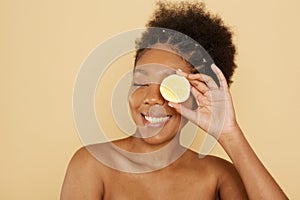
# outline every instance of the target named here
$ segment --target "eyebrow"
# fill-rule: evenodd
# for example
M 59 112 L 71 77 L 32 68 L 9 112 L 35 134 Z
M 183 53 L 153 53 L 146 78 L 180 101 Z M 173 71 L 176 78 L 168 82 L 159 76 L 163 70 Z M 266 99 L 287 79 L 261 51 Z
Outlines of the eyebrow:
M 176 70 L 170 69 L 166 69 L 161 71 L 158 73 L 161 75 L 169 76 L 167 75 L 175 74 L 176 72 Z M 136 68 L 134 71 L 135 73 L 137 72 L 147 76 L 149 75 L 149 72 L 145 70 Z
M 136 68 L 135 68 L 134 72 L 136 73 L 137 72 L 142 73 L 140 74 L 148 75 L 148 72 L 142 69 Z
M 173 74 L 177 73 L 176 72 L 176 70 L 172 69 L 167 69 L 160 72 L 161 75 L 166 75 L 167 76 Z

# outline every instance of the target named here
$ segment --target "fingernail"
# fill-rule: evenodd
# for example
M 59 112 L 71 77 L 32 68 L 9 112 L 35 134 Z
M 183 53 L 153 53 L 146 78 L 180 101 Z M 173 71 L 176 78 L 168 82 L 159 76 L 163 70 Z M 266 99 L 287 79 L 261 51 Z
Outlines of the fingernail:
M 174 108 L 174 106 L 169 102 L 168 101 L 168 106 Z
M 177 69 L 177 72 L 182 72 L 182 70 L 181 69 Z

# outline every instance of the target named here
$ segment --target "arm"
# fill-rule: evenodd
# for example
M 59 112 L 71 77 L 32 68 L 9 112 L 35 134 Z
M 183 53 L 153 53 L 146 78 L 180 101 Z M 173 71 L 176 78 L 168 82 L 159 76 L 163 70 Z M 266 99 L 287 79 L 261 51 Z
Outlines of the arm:
M 220 69 L 213 65 L 212 64 L 212 69 L 216 74 L 220 82 L 220 86 L 219 88 L 212 78 L 203 74 L 186 74 L 182 72 L 177 72 L 180 74 L 188 78 L 192 86 L 191 91 L 197 102 L 198 107 L 195 111 L 187 108 L 182 105 L 172 103 L 173 106 L 177 111 L 197 125 L 202 129 L 217 139 L 219 138 L 219 142 L 231 159 L 241 178 L 245 186 L 245 188 L 250 199 L 287 199 L 287 197 L 268 172 L 257 157 L 247 141 L 237 123 L 231 97 L 226 80 Z
M 231 159 L 235 167 L 239 173 L 242 179 L 250 199 L 288 199 L 287 197 L 263 165 L 258 158 L 242 133 L 241 129 L 237 128 L 236 130 L 233 130 L 232 134 L 228 135 L 226 138 L 221 135 L 219 139 L 219 142 Z
M 96 200 L 102 199 L 103 191 L 103 183 L 99 174 L 99 168 L 97 168 L 97 163 L 87 150 L 84 148 L 82 148 L 76 152 L 70 162 L 67 170 L 64 182 L 62 188 L 60 200 Z

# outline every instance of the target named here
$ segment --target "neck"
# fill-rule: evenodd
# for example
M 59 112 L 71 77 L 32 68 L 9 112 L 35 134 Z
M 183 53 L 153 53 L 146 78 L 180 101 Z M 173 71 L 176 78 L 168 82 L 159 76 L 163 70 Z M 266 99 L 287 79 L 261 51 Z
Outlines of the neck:
M 123 140 L 123 144 L 113 143 L 112 146 L 117 153 L 122 157 L 125 157 L 127 161 L 126 165 L 127 167 L 125 171 L 129 171 L 130 172 L 134 171 L 136 173 L 147 172 L 157 170 L 166 167 L 178 159 L 187 149 L 180 145 L 179 138 L 180 134 L 177 134 L 174 138 L 167 142 L 162 145 L 154 145 L 148 144 L 141 138 L 131 137 Z M 125 166 L 124 161 L 119 164 Z M 119 160 L 124 160 L 123 158 Z
M 179 133 L 169 140 L 161 143 L 157 143 L 149 141 L 149 138 L 142 138 L 137 131 L 134 135 L 128 138 L 127 139 L 127 145 L 121 148 L 134 153 L 149 153 L 162 150 L 167 151 L 167 149 L 169 154 L 170 153 L 177 148 L 181 146 L 180 143 L 180 133 Z M 163 152 L 166 153 L 168 153 L 167 152 Z

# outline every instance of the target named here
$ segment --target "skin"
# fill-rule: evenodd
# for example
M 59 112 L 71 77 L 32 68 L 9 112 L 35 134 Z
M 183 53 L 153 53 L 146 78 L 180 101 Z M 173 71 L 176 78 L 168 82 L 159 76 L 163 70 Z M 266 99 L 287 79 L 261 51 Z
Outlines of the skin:
M 168 160 L 172 156 L 172 152 L 180 145 L 178 136 L 181 129 L 189 120 L 213 136 L 217 136 L 214 126 L 210 119 L 213 115 L 217 115 L 223 111 L 219 109 L 218 102 L 222 101 L 226 112 L 225 121 L 219 138 L 219 142 L 227 152 L 234 164 L 217 157 L 209 156 L 199 159 L 197 154 L 189 150 L 185 151 L 177 160 L 166 167 L 147 173 L 126 173 L 111 168 L 98 161 L 95 157 L 90 154 L 87 146 L 78 150 L 70 161 L 61 193 L 61 199 L 91 199 L 186 199 L 287 199 L 283 192 L 257 158 L 244 136 L 236 121 L 231 98 L 225 78 L 218 68 L 212 67 L 213 71 L 217 74 L 221 84 L 219 89 L 208 76 L 197 74 L 191 74 L 191 69 L 185 61 L 177 55 L 170 52 L 155 49 L 151 49 L 143 54 L 137 63 L 136 69 L 146 70 L 147 73 L 136 71 L 133 79 L 133 83 L 138 82 L 137 88 L 133 88 L 129 101 L 132 117 L 138 127 L 147 127 L 143 129 L 138 129 L 134 136 L 144 136 L 155 130 L 157 134 L 148 138 L 134 137 L 129 137 L 125 139 L 114 141 L 115 145 L 127 151 L 138 153 L 146 153 L 155 151 L 171 143 L 176 145 L 171 146 L 164 154 L 159 155 L 160 161 Z M 183 104 L 172 103 L 171 108 L 159 93 L 159 83 L 168 74 L 158 73 L 167 68 L 161 68 L 162 64 L 169 69 L 168 73 L 174 73 L 179 68 L 183 71 L 178 74 L 186 76 L 191 85 L 193 97 Z M 144 116 L 150 113 L 150 108 L 154 105 L 160 105 L 165 111 L 164 115 L 170 116 L 168 121 L 163 124 L 149 124 Z M 128 159 L 128 161 L 141 166 L 151 167 L 152 163 Z M 97 144 L 92 148 L 101 148 L 108 144 Z M 152 82 L 139 82 L 151 77 Z M 193 109 L 193 101 L 197 102 L 198 108 Z

